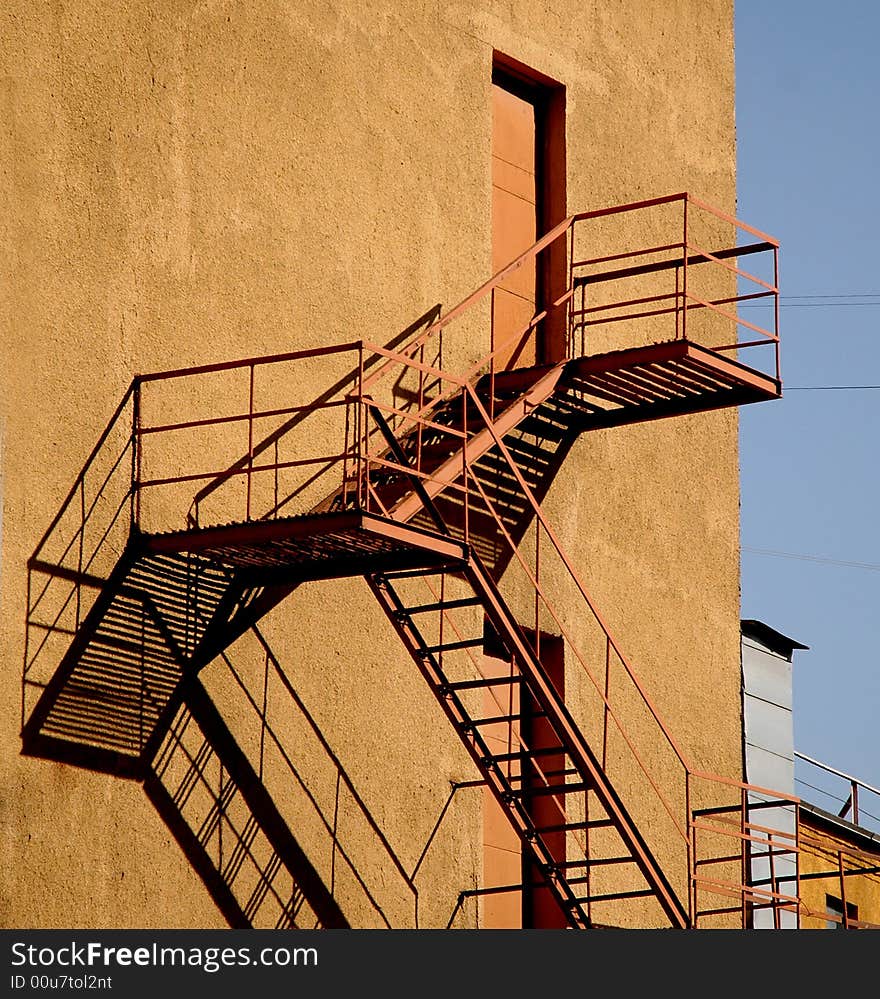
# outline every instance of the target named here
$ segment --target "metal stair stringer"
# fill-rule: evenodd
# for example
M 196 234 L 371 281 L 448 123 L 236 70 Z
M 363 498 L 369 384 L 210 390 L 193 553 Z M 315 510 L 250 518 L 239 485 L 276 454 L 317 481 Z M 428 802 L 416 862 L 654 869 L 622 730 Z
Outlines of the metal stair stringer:
M 594 926 L 591 908 L 602 902 L 654 896 L 672 927 L 687 928 L 689 916 L 599 762 L 525 638 L 514 617 L 476 553 L 472 552 L 462 574 L 473 594 L 473 599 L 447 601 L 442 598 L 444 579 L 433 603 L 408 604 L 401 594 L 402 581 L 439 575 L 436 569 L 367 576 L 369 586 L 446 713 L 499 804 L 571 925 L 579 929 Z M 476 663 L 478 678 L 448 676 L 443 657 L 484 646 L 483 632 L 462 639 L 460 631 L 450 642 L 430 637 L 416 619 L 429 612 L 446 618 L 451 609 L 469 604 L 481 608 L 512 664 L 509 679 L 485 677 Z M 519 687 L 520 710 L 478 718 L 465 702 L 471 692 L 515 684 Z M 636 890 L 590 893 L 590 882 L 596 868 L 631 863 L 641 874 L 648 888 Z M 530 750 L 521 737 L 525 697 L 530 698 L 552 735 L 551 743 Z M 588 839 L 590 829 L 613 827 L 624 847 L 624 855 L 591 857 Z M 561 821 L 542 828 L 529 805 L 537 795 L 556 801 Z M 509 745 L 522 748 L 501 754 L 493 752 L 480 729 L 490 725 L 507 727 Z M 586 832 L 587 840 L 583 858 L 560 857 L 559 836 L 566 838 Z M 585 795 L 585 819 L 572 819 L 567 812 L 569 798 Z M 604 811 L 604 817 L 590 821 L 588 798 L 592 793 Z M 577 894 L 579 885 L 587 885 L 587 895 Z

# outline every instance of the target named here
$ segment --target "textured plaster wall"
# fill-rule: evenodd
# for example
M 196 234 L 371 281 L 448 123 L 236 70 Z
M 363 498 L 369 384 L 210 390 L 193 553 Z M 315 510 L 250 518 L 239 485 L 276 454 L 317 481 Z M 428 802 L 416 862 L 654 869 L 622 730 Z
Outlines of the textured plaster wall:
M 0 13 L 0 311 L 2 354 L 0 413 L 6 422 L 0 683 L 3 864 L 0 921 L 7 925 L 183 926 L 220 924 L 218 912 L 137 784 L 18 756 L 19 680 L 22 657 L 26 561 L 133 373 L 367 337 L 384 343 L 434 306 L 453 304 L 487 278 L 490 260 L 490 77 L 493 47 L 566 85 L 569 211 L 687 189 L 731 212 L 735 207 L 732 2 L 498 3 L 117 3 L 59 2 L 37 6 L 10 0 Z M 681 742 L 700 766 L 740 776 L 736 412 L 593 434 L 577 445 L 547 504 L 611 625 Z M 414 924 L 416 895 L 388 854 L 410 875 L 455 781 L 476 776 L 463 750 L 361 581 L 305 586 L 266 625 L 273 647 L 386 839 L 381 849 L 357 807 L 335 800 L 336 774 L 318 748 L 303 748 L 303 766 L 325 811 L 336 805 L 375 901 L 341 872 L 336 886 L 340 904 L 356 924 Z M 460 889 L 478 884 L 482 864 L 479 790 L 457 793 L 416 879 L 420 925 L 445 925 Z M 314 816 L 280 794 L 281 807 L 320 871 L 329 878 L 333 851 Z M 204 680 L 220 703 L 232 703 L 221 668 L 213 663 Z
M 869 852 L 847 857 L 847 851 L 853 847 L 845 836 L 839 836 L 804 819 L 803 812 L 800 827 L 800 874 L 826 874 L 830 877 L 801 881 L 801 894 L 806 911 L 816 915 L 802 915 L 801 926 L 806 929 L 826 929 L 826 894 L 841 899 L 838 851 L 844 850 L 844 870 L 877 867 L 876 854 Z M 846 877 L 845 891 L 847 903 L 857 907 L 857 919 L 880 926 L 880 875 L 873 873 Z

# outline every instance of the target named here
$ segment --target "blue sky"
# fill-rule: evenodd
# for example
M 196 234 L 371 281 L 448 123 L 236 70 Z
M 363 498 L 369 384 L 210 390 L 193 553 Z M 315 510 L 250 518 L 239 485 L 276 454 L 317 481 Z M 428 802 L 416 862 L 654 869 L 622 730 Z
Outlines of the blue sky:
M 880 385 L 880 55 L 880 3 L 852 0 L 834 3 L 736 0 L 738 188 L 738 215 L 780 239 L 781 329 L 785 399 L 741 410 L 742 546 L 742 612 L 812 647 L 794 655 L 795 748 L 880 787 L 880 570 L 749 552 L 753 548 L 880 566 L 880 391 L 798 391 L 794 386 Z M 811 295 L 858 295 L 871 297 L 836 299 L 785 298 Z

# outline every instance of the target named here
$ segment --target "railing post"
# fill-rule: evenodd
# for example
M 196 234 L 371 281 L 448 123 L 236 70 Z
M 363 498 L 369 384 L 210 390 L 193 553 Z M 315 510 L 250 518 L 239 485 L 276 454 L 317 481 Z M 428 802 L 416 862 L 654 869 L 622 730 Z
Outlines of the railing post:
M 691 926 L 694 930 L 698 928 L 699 913 L 698 906 L 697 864 L 698 850 L 698 845 L 697 838 L 698 832 L 695 820 L 693 815 L 689 813 L 688 818 L 688 826 L 691 855 L 691 870 L 690 879 L 693 899 L 692 903 Z
M 751 880 L 749 842 L 747 838 L 748 816 L 748 791 L 744 786 L 740 792 L 740 829 L 741 851 L 741 875 L 742 879 L 741 900 L 741 912 L 742 928 L 749 928 L 749 913 L 747 899 L 747 895 Z
M 540 549 L 540 522 L 538 518 L 535 518 L 535 578 L 536 586 L 534 587 L 535 643 L 535 653 L 540 663 L 540 644 L 541 640 L 540 625 L 540 592 L 541 572 Z
M 132 527 L 140 528 L 140 487 L 142 467 L 141 405 L 141 396 L 142 386 L 139 379 L 135 379 L 133 398 L 132 427 L 132 467 L 131 498 L 131 521 Z
M 604 689 L 603 724 L 602 755 L 602 768 L 606 771 L 609 710 L 610 682 L 610 658 L 611 648 L 610 637 L 606 635 L 605 666 Z
M 364 463 L 363 420 L 364 368 L 364 354 L 363 342 L 360 341 L 358 351 L 358 379 L 357 384 L 355 422 L 356 454 L 357 498 L 358 506 L 363 510 L 366 506 L 366 472 Z
M 775 867 L 775 855 L 773 847 L 773 832 L 767 832 L 768 846 L 768 856 L 771 890 L 773 894 L 772 905 L 774 929 L 780 929 L 780 913 L 781 899 L 776 897 L 779 893 Z
M 574 240 L 576 223 L 572 222 L 570 227 L 568 281 L 566 291 L 569 295 L 566 307 L 568 319 L 567 328 L 566 358 L 574 357 L 574 313 L 575 309 L 574 282 L 574 259 L 575 244 Z
M 851 780 L 851 801 L 852 823 L 858 825 L 859 819 L 858 792 L 858 782 L 854 779 Z
M 81 600 L 84 551 L 84 542 L 86 519 L 85 484 L 85 474 L 80 479 L 79 493 L 80 497 L 80 520 L 78 550 L 78 574 L 75 589 L 76 596 L 75 609 L 76 630 L 79 630 L 81 619 Z
M 425 397 L 424 387 L 425 381 L 425 373 L 424 369 L 425 361 L 425 346 L 423 342 L 420 348 L 419 360 L 421 365 L 418 370 L 418 395 L 417 414 L 421 414 L 425 405 L 424 401 Z M 416 471 L 421 474 L 422 460 L 423 434 L 424 425 L 422 416 L 418 416 L 416 427 L 417 438 L 416 459 Z M 406 430 L 401 423 L 404 435 Z M 405 404 L 401 403 L 401 409 Z
M 688 196 L 686 193 L 683 199 L 683 242 L 682 247 L 683 253 L 682 296 L 682 309 L 681 338 L 687 340 L 688 284 Z
M 347 397 L 345 403 L 343 446 L 343 469 L 342 492 L 342 502 L 343 508 L 347 508 L 350 482 L 349 475 L 349 441 L 351 426 L 350 414 L 351 404 L 351 398 Z M 277 516 L 277 496 L 278 488 L 277 481 L 278 471 L 277 467 L 278 459 L 277 440 L 276 442 L 275 461 L 276 465 L 275 476 L 275 489 L 276 493 L 275 500 L 276 518 Z
M 253 432 L 254 410 L 254 366 L 252 362 L 249 366 L 249 390 L 248 413 L 248 467 L 246 483 L 246 521 L 250 522 L 251 516 L 252 477 L 253 465 Z
M 675 339 L 679 339 L 681 335 L 680 324 L 680 286 L 681 270 L 680 266 L 676 265 L 675 269 Z
M 584 792 L 584 808 L 585 828 L 584 843 L 585 867 L 585 886 L 587 898 L 587 916 L 588 920 L 592 925 L 592 866 L 590 862 L 591 857 L 590 844 L 590 826 L 589 789 Z
M 495 408 L 495 382 L 496 364 L 497 358 L 495 352 L 496 347 L 495 336 L 495 288 L 493 287 L 490 294 L 490 376 L 489 399 L 489 413 L 490 419 L 494 420 Z
M 797 900 L 796 905 L 796 929 L 801 929 L 801 910 L 802 906 L 801 901 L 800 876 L 800 828 L 799 805 L 796 801 L 794 805 L 795 837 L 795 891 Z
M 694 842 L 695 832 L 692 821 L 690 799 L 690 771 L 685 768 L 685 827 L 688 831 L 686 843 L 686 856 L 688 885 L 687 889 L 688 897 L 688 910 L 689 924 L 693 928 L 695 924 L 695 882 L 696 870 L 695 865 Z
M 463 500 L 464 542 L 469 545 L 469 498 L 467 448 L 468 439 L 467 406 L 468 397 L 467 386 L 462 386 L 462 430 L 463 434 L 462 443 L 462 472 L 464 493 Z
M 774 247 L 773 251 L 774 269 L 774 276 L 773 283 L 775 291 L 774 298 L 774 310 L 775 362 L 776 369 L 775 376 L 778 382 L 781 377 L 779 327 L 779 281 L 778 258 L 778 247 Z

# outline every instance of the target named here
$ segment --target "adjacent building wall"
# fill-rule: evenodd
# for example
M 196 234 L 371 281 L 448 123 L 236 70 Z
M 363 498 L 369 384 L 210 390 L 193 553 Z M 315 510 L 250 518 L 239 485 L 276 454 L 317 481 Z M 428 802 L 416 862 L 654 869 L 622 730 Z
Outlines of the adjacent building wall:
M 844 900 L 849 912 L 860 922 L 880 927 L 880 837 L 811 806 L 802 806 L 800 813 L 801 877 L 801 891 L 805 912 L 800 925 L 806 929 L 841 929 L 840 923 L 825 917 L 831 908 L 842 912 Z M 845 874 L 842 886 L 839 874 L 842 865 L 844 872 L 861 871 L 871 873 Z
M 794 650 L 808 648 L 758 621 L 742 621 L 743 731 L 745 779 L 747 783 L 772 790 L 783 796 L 795 797 L 794 762 L 792 658 Z M 773 885 L 765 882 L 772 877 L 779 879 L 776 889 L 782 895 L 796 896 L 797 855 L 793 851 L 796 839 L 796 811 L 794 806 L 780 806 L 770 808 L 754 808 L 750 821 L 778 833 L 772 868 L 768 857 L 769 843 L 757 842 L 753 844 L 753 853 L 766 855 L 750 860 L 753 881 L 764 882 L 763 891 L 774 891 Z M 793 928 L 797 926 L 797 913 L 758 908 L 754 913 L 753 922 L 755 928 Z M 752 792 L 748 798 L 753 805 L 768 801 L 769 795 Z M 773 833 L 757 833 L 760 839 L 773 838 Z

